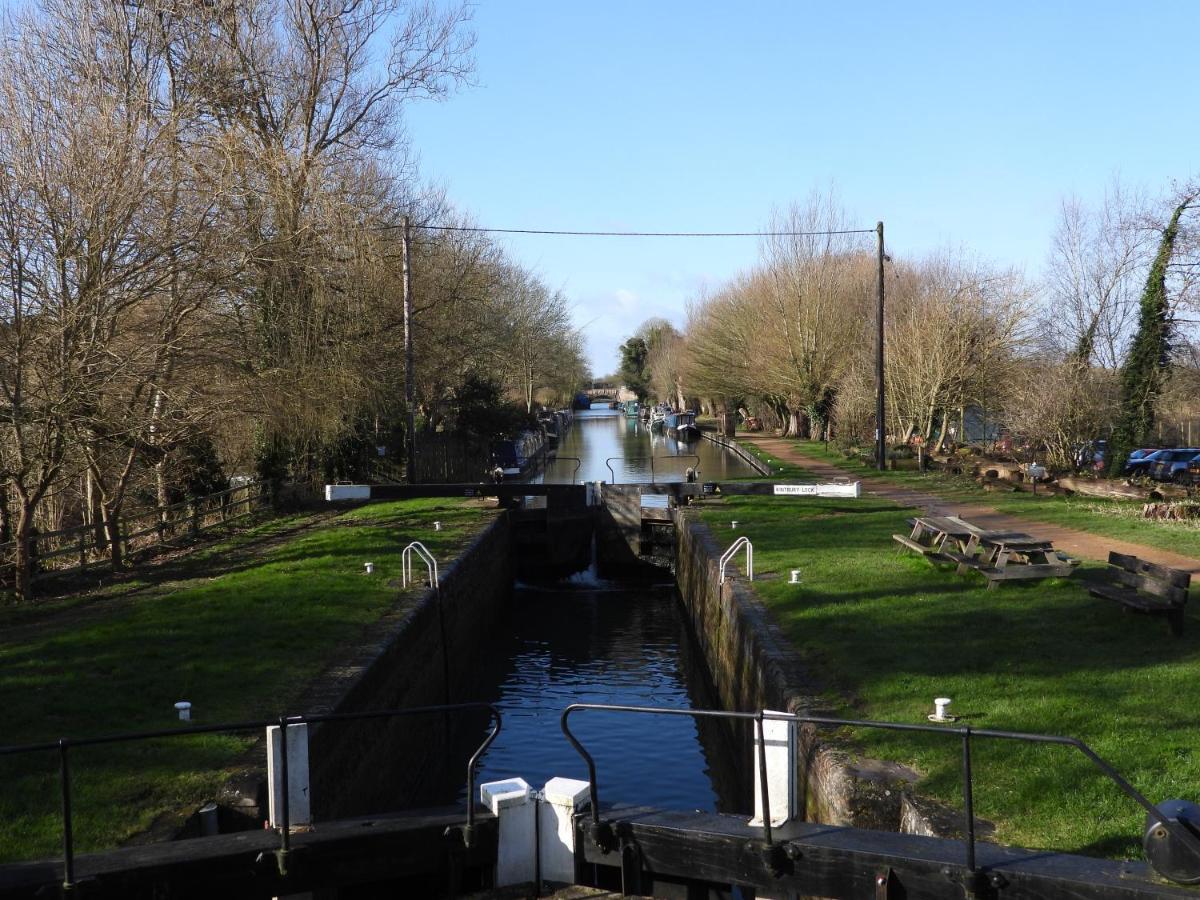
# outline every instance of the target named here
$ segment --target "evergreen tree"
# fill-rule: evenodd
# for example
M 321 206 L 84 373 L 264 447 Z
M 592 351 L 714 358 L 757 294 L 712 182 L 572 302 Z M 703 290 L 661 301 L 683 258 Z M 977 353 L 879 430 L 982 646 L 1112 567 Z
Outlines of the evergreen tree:
M 1132 450 L 1145 444 L 1149 438 L 1155 422 L 1155 406 L 1162 389 L 1171 357 L 1172 321 L 1166 288 L 1166 275 L 1178 233 L 1180 217 L 1193 198 L 1188 197 L 1176 207 L 1164 232 L 1156 255 L 1150 270 L 1140 303 L 1138 329 L 1121 372 L 1121 399 L 1117 422 L 1111 443 L 1110 476 L 1120 474 Z
M 619 348 L 621 361 L 618 374 L 625 387 L 636 394 L 639 401 L 644 402 L 647 396 L 649 387 L 647 374 L 645 370 L 649 351 L 646 341 L 641 337 L 634 336 L 628 339 Z

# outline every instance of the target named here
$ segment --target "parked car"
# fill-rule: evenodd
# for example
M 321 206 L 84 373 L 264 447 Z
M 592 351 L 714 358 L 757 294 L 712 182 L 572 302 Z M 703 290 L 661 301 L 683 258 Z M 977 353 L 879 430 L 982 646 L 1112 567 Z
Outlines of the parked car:
M 1163 449 L 1158 450 L 1134 451 L 1126 462 L 1123 473 L 1131 477 L 1147 475 L 1150 467 L 1160 455 L 1171 451 Z
M 1183 483 L 1187 480 L 1189 464 L 1200 456 L 1200 448 L 1183 448 L 1181 449 L 1160 451 L 1156 460 L 1150 465 L 1149 474 L 1153 479 L 1164 482 L 1175 481 Z
M 1197 457 L 1188 464 L 1188 472 L 1190 483 L 1195 486 L 1200 486 L 1200 457 Z

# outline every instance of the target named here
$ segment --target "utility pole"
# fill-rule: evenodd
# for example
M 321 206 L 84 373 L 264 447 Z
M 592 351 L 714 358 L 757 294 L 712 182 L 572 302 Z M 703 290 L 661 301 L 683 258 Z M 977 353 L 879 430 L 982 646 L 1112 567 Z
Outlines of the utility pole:
M 877 445 L 876 450 L 878 471 L 883 471 L 886 467 L 884 385 L 884 303 L 885 296 L 884 277 L 884 223 L 880 220 L 877 224 L 877 336 L 876 360 L 877 378 L 877 401 L 876 405 Z
M 403 320 L 405 364 L 405 397 L 407 420 L 406 449 L 406 481 L 410 484 L 414 484 L 415 466 L 415 408 L 413 343 L 412 334 L 412 297 L 410 271 L 410 243 L 411 233 L 409 216 L 403 218 L 402 259 Z

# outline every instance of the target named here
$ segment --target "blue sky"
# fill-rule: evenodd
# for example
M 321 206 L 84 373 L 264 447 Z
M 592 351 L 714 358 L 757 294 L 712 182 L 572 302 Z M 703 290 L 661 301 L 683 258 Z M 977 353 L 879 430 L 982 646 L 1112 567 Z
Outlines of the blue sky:
M 477 83 L 443 103 L 410 106 L 407 123 L 425 178 L 445 188 L 455 204 L 487 226 L 595 230 L 758 230 L 774 209 L 832 186 L 850 215 L 866 228 L 885 220 L 890 251 L 905 256 L 953 245 L 1037 277 L 1044 262 L 1060 200 L 1069 193 L 1096 200 L 1115 176 L 1158 193 L 1200 171 L 1200 120 L 1190 110 L 1200 71 L 1194 56 L 1200 2 L 955 3 L 645 2 L 543 0 L 484 0 L 475 8 Z M 754 239 L 650 240 L 521 236 L 503 240 L 511 254 L 569 297 L 577 323 L 587 325 L 589 355 L 597 375 L 616 367 L 616 345 L 650 315 L 662 315 L 682 325 L 685 301 L 704 283 L 716 285 L 756 261 Z

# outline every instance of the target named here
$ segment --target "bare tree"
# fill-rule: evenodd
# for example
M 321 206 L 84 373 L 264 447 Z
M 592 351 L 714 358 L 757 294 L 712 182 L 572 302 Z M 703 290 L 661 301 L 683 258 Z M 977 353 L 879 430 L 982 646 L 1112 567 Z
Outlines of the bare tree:
M 1143 225 L 1147 204 L 1145 198 L 1115 181 L 1096 209 L 1088 209 L 1078 198 L 1070 197 L 1062 202 L 1047 271 L 1048 305 L 1042 312 L 1043 326 L 1040 332 L 1048 348 L 1061 356 L 1072 355 L 1085 364 L 1113 370 L 1120 366 L 1136 319 L 1138 298 L 1154 243 L 1153 233 Z

